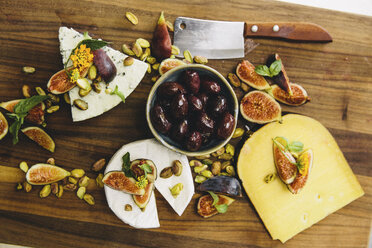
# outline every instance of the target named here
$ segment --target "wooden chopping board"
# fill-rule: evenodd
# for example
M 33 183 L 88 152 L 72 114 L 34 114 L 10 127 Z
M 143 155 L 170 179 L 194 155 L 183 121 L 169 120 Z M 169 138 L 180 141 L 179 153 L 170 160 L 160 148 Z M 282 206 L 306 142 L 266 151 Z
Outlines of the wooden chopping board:
M 372 150 L 372 18 L 270 1 L 239 0 L 235 1 L 161 1 L 140 0 L 132 1 L 104 0 L 81 1 L 3 0 L 0 5 L 0 102 L 20 98 L 22 84 L 45 87 L 50 76 L 62 68 L 58 39 L 58 28 L 63 25 L 84 31 L 112 42 L 114 48 L 119 49 L 123 43 L 130 43 L 139 37 L 150 39 L 160 11 L 164 10 L 167 20 L 174 21 L 177 16 L 236 21 L 307 21 L 316 23 L 326 28 L 334 38 L 334 42 L 325 44 L 298 43 L 275 40 L 255 39 L 260 45 L 245 57 L 255 64 L 262 64 L 270 53 L 279 52 L 291 81 L 303 85 L 313 100 L 304 106 L 295 108 L 283 106 L 284 110 L 314 117 L 323 123 L 334 136 L 365 192 L 364 196 L 285 243 L 289 247 L 339 247 L 344 246 L 363 247 L 367 246 L 372 217 L 372 171 L 371 166 Z M 32 164 L 43 161 L 53 156 L 57 164 L 67 169 L 82 168 L 88 171 L 92 163 L 103 157 L 108 159 L 124 144 L 137 140 L 151 137 L 145 118 L 145 103 L 152 84 L 148 75 L 125 103 L 99 117 L 79 123 L 72 123 L 69 108 L 62 104 L 60 111 L 48 117 L 46 129 L 56 141 L 56 151 L 53 155 L 21 135 L 19 144 L 12 146 L 10 134 L 0 142 L 0 221 L 0 242 L 41 247 L 224 247 L 236 247 L 251 246 L 256 247 L 285 246 L 278 241 L 272 240 L 247 197 L 237 200 L 229 209 L 228 213 L 204 220 L 195 212 L 197 193 L 181 218 L 177 216 L 160 194 L 156 193 L 161 228 L 149 230 L 136 230 L 122 223 L 108 208 L 103 190 L 91 189 L 96 201 L 96 206 L 89 206 L 80 200 L 72 193 L 66 193 L 61 200 L 51 196 L 45 199 L 38 198 L 38 189 L 28 193 L 15 191 L 15 181 L 19 180 L 16 168 L 21 160 Z M 239 60 L 211 60 L 209 65 L 225 75 L 233 70 Z M 139 25 L 133 26 L 124 17 L 126 11 L 131 11 L 139 17 Z M 20 71 L 22 66 L 34 66 L 38 71 L 33 75 L 27 76 Z

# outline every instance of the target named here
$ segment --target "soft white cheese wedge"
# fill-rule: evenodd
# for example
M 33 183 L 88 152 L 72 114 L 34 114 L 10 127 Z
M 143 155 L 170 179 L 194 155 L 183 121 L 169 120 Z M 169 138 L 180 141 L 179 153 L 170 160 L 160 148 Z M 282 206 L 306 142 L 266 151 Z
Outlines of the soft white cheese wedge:
M 191 200 L 194 193 L 194 186 L 190 167 L 186 156 L 170 150 L 159 143 L 154 139 L 146 139 L 127 144 L 118 150 L 107 165 L 105 173 L 116 170 L 122 170 L 122 158 L 125 153 L 129 151 L 131 160 L 144 158 L 152 160 L 155 164 L 157 168 L 157 178 L 155 182 L 155 188 L 159 191 L 172 207 L 178 215 L 182 214 Z M 144 212 L 141 211 L 134 202 L 131 195 L 115 190 L 105 186 L 105 192 L 108 204 L 112 211 L 124 222 L 136 228 L 155 228 L 160 226 L 156 206 L 155 198 L 153 193 L 149 202 Z M 173 176 L 167 179 L 163 179 L 159 176 L 162 169 L 172 165 L 173 160 L 180 160 L 183 165 L 183 170 L 180 177 Z M 176 199 L 171 194 L 169 188 L 178 183 L 182 183 L 184 187 Z M 124 210 L 124 204 L 131 204 L 133 210 L 129 212 Z
M 117 73 L 115 78 L 108 84 L 108 88 L 115 89 L 116 84 L 118 86 L 118 90 L 122 92 L 126 98 L 131 94 L 138 85 L 144 76 L 148 67 L 146 63 L 135 59 L 133 65 L 125 67 L 123 64 L 123 60 L 128 56 L 116 50 L 106 46 L 103 49 L 111 59 L 117 68 Z M 101 83 L 101 93 L 97 93 L 93 91 L 84 97 L 80 97 L 78 93 L 80 88 L 76 87 L 69 92 L 70 98 L 72 103 L 75 99 L 82 99 L 88 103 L 88 110 L 81 110 L 72 105 L 71 106 L 72 118 L 74 122 L 81 121 L 98 116 L 118 105 L 122 100 L 116 95 L 110 95 L 105 92 L 106 87 L 106 83 Z M 60 27 L 59 32 L 60 52 L 62 56 L 63 64 L 67 61 L 72 51 L 80 41 L 85 37 L 80 33 L 71 28 L 64 27 Z

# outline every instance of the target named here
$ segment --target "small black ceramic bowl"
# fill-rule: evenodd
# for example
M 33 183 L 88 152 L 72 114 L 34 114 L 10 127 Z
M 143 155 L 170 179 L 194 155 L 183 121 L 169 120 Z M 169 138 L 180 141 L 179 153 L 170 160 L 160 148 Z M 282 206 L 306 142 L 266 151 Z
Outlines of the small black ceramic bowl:
M 231 138 L 235 130 L 238 117 L 239 104 L 235 94 L 232 88 L 225 78 L 213 68 L 199 64 L 190 64 L 177 67 L 167 72 L 160 77 L 154 85 L 151 90 L 148 97 L 146 107 L 146 117 L 150 130 L 158 141 L 170 149 L 188 156 L 198 156 L 208 154 L 213 152 L 226 145 Z M 235 122 L 233 131 L 227 139 L 222 140 L 217 138 L 213 138 L 206 144 L 202 145 L 198 151 L 188 151 L 183 145 L 173 140 L 168 136 L 157 131 L 151 122 L 150 112 L 155 103 L 159 86 L 164 83 L 170 81 L 176 81 L 181 82 L 183 73 L 187 70 L 192 70 L 198 72 L 201 77 L 208 77 L 216 81 L 221 87 L 221 94 L 227 98 L 229 112 L 233 115 Z

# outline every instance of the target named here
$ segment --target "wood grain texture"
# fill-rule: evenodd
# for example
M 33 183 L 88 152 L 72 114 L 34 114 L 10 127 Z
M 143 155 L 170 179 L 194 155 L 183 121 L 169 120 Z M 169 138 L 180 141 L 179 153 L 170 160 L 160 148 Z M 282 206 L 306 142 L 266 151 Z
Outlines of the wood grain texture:
M 112 42 L 112 47 L 119 49 L 123 43 L 131 43 L 140 37 L 150 39 L 160 11 L 164 10 L 167 18 L 173 22 L 177 16 L 233 21 L 282 22 L 304 21 L 316 23 L 327 29 L 333 37 L 333 43 L 321 44 L 287 42 L 279 40 L 254 39 L 260 45 L 245 57 L 255 64 L 263 64 L 269 54 L 279 52 L 291 81 L 304 85 L 312 99 L 310 103 L 296 108 L 283 106 L 284 111 L 299 113 L 316 118 L 328 128 L 335 138 L 366 193 L 364 196 L 285 243 L 289 247 L 363 247 L 367 245 L 372 216 L 372 172 L 371 168 L 372 150 L 372 18 L 270 1 L 237 0 L 187 1 L 113 0 L 109 2 L 101 0 L 82 1 L 2 0 L 0 6 L 0 101 L 21 98 L 21 86 L 26 83 L 33 87 L 45 85 L 50 76 L 62 68 L 58 39 L 58 28 L 63 25 L 82 31 L 89 31 L 92 35 Z M 271 239 L 246 195 L 232 204 L 227 214 L 219 215 L 207 220 L 201 219 L 195 212 L 197 193 L 181 218 L 177 216 L 160 194 L 156 192 L 161 228 L 148 230 L 136 230 L 122 223 L 109 209 L 102 190 L 90 189 L 96 200 L 96 205 L 92 207 L 81 201 L 72 193 L 66 193 L 60 200 L 53 196 L 43 199 L 38 198 L 38 188 L 29 193 L 15 191 L 14 182 L 18 177 L 4 179 L 4 174 L 14 172 L 19 162 L 25 160 L 30 164 L 45 161 L 53 155 L 57 164 L 67 169 L 80 168 L 88 170 L 93 162 L 102 157 L 108 159 L 124 144 L 137 140 L 151 137 L 145 118 L 145 102 L 152 85 L 148 75 L 126 102 L 99 117 L 79 123 L 72 123 L 69 107 L 62 104 L 60 111 L 47 117 L 47 131 L 56 141 L 56 152 L 52 155 L 21 135 L 19 144 L 12 146 L 10 134 L 0 142 L 0 226 L 0 242 L 41 247 L 201 247 L 209 246 L 228 247 L 282 247 L 281 243 Z M 209 65 L 225 75 L 234 69 L 239 60 L 211 60 Z M 131 11 L 139 17 L 139 24 L 135 27 L 124 18 L 125 11 Z M 26 75 L 21 72 L 21 66 L 36 66 L 37 72 L 33 75 Z

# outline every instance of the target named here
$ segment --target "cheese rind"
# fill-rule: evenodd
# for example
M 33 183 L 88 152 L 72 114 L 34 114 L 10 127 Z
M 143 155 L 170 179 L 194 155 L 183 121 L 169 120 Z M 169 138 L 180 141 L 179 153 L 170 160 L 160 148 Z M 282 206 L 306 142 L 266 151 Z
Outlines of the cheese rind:
M 283 123 L 270 123 L 253 134 L 246 142 L 242 148 L 237 163 L 239 176 L 249 197 L 273 239 L 278 239 L 282 242 L 286 242 L 290 238 L 321 220 L 364 194 L 360 185 L 334 139 L 324 126 L 314 119 L 299 115 L 290 114 L 283 117 Z M 282 181 L 278 178 L 270 183 L 264 183 L 264 177 L 271 173 L 276 173 L 272 151 L 272 137 L 283 136 L 292 141 L 301 141 L 307 148 L 311 148 L 314 153 L 313 166 L 306 185 L 299 194 L 295 195 L 290 192 Z
M 108 84 L 104 83 L 100 83 L 101 88 L 101 92 L 97 93 L 93 91 L 83 98 L 78 95 L 79 89 L 78 87 L 73 88 L 69 93 L 72 104 L 75 99 L 82 99 L 88 103 L 88 109 L 83 111 L 72 105 L 71 106 L 72 117 L 74 122 L 84 120 L 98 116 L 118 105 L 122 101 L 119 96 L 107 94 L 105 91 L 106 86 L 107 86 L 113 90 L 118 85 L 118 90 L 122 92 L 126 98 L 133 92 L 144 76 L 147 70 L 148 66 L 146 63 L 135 59 L 133 64 L 130 66 L 123 66 L 123 60 L 128 56 L 110 47 L 105 46 L 103 49 L 113 62 L 117 69 L 117 73 L 113 81 Z M 66 63 L 72 51 L 80 41 L 84 39 L 83 35 L 71 28 L 64 27 L 60 27 L 59 31 L 60 49 L 63 63 Z

